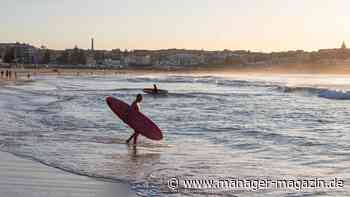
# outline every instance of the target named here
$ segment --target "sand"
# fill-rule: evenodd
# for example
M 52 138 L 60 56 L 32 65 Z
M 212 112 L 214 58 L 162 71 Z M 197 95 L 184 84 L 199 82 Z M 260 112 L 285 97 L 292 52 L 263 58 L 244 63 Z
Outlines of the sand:
M 5 152 L 0 152 L 0 196 L 7 197 L 88 197 L 123 197 L 136 196 L 135 192 L 130 191 L 130 186 L 126 184 L 103 181 L 73 174 L 53 168 L 26 158 L 21 158 Z

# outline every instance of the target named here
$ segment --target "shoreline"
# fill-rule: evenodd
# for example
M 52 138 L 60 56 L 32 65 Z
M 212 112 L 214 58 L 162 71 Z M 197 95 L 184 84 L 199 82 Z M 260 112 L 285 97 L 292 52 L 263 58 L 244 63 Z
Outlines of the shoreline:
M 113 74 L 117 75 L 122 74 L 189 74 L 187 73 L 196 74 L 250 74 L 254 73 L 259 74 L 326 74 L 334 75 L 345 74 L 350 74 L 350 65 L 328 65 L 306 64 L 291 64 L 289 65 L 269 65 L 237 66 L 223 66 L 219 65 L 209 66 L 171 67 L 135 67 L 113 68 L 64 68 L 60 67 L 40 68 L 33 68 L 29 65 L 22 68 L 10 68 L 0 67 L 0 71 L 11 71 L 16 74 L 19 79 L 24 78 L 28 79 L 33 76 L 40 75 L 73 75 L 77 76 L 92 75 L 108 75 Z M 4 80 L 5 76 L 0 77 L 0 81 Z M 30 77 L 26 76 L 30 73 Z
M 14 197 L 21 196 L 25 193 L 27 197 L 45 196 L 52 197 L 69 196 L 86 197 L 84 196 L 115 197 L 135 197 L 136 194 L 128 184 L 112 182 L 107 182 L 84 176 L 74 174 L 54 168 L 32 160 L 14 155 L 11 153 L 0 151 L 0 155 L 1 159 L 0 164 L 0 196 Z

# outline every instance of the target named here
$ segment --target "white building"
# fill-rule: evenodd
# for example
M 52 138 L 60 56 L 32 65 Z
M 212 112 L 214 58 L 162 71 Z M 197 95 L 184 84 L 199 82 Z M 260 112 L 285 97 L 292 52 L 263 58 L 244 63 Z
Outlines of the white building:
M 150 55 L 140 55 L 130 54 L 129 56 L 125 57 L 125 59 L 124 60 L 126 65 L 133 66 L 148 66 L 152 65 L 152 59 Z
M 168 61 L 167 61 L 170 65 L 177 66 L 187 66 L 204 64 L 205 60 L 204 56 L 192 54 L 188 54 L 182 53 L 181 54 L 177 54 L 171 55 L 168 56 Z
M 106 66 L 108 66 L 112 68 L 120 68 L 122 67 L 121 60 L 115 60 L 108 58 L 110 59 L 105 59 L 105 61 L 104 61 Z

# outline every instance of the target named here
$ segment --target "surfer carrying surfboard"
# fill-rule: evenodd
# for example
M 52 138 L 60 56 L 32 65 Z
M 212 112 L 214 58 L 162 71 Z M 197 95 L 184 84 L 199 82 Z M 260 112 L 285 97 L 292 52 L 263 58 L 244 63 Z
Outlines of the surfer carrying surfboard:
M 131 106 L 124 102 L 116 98 L 109 96 L 106 98 L 106 102 L 111 110 L 125 123 L 131 128 L 135 131 L 129 138 L 126 142 L 129 143 L 133 139 L 135 145 L 137 143 L 137 139 L 140 134 L 149 139 L 158 141 L 163 139 L 162 131 L 160 129 L 152 120 L 145 115 L 139 111 L 139 107 L 138 105 L 142 100 L 142 95 L 138 93 L 135 100 Z
M 143 98 L 141 94 L 138 94 L 136 97 L 135 101 L 134 101 L 130 107 L 130 111 L 131 110 L 139 111 L 139 107 L 138 103 L 142 103 L 141 102 Z M 139 133 L 138 132 L 134 130 L 134 132 L 126 141 L 127 145 L 131 140 L 132 138 L 133 140 L 133 144 L 136 144 L 137 143 L 137 139 L 139 135 Z

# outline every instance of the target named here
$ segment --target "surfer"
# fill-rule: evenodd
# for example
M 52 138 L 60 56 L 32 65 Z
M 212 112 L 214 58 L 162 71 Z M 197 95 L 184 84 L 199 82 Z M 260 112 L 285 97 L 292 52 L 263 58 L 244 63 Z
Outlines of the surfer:
M 134 110 L 139 111 L 139 107 L 138 103 L 141 103 L 142 99 L 143 99 L 141 94 L 138 94 L 136 97 L 135 101 L 132 104 L 130 108 L 130 110 Z M 132 138 L 133 140 L 133 144 L 135 145 L 137 143 L 137 139 L 139 135 L 139 133 L 138 132 L 134 130 L 134 133 L 130 136 L 126 142 L 128 144 L 131 140 Z
M 154 93 L 158 93 L 158 89 L 156 85 L 156 84 L 153 85 L 154 89 Z

